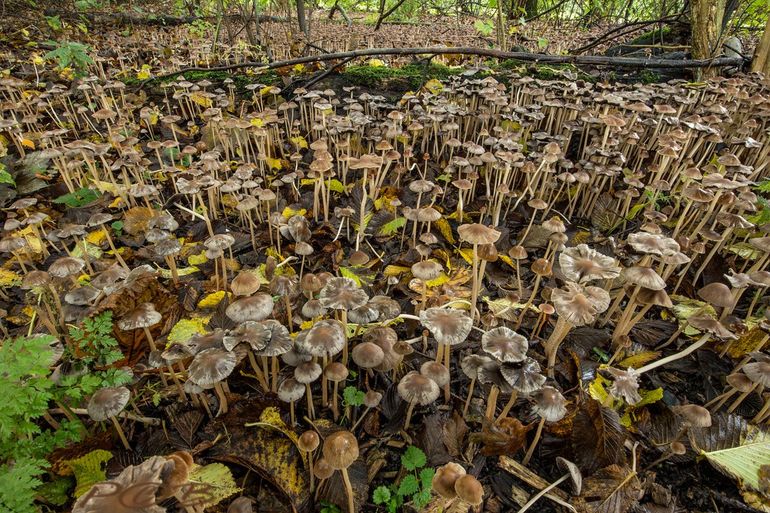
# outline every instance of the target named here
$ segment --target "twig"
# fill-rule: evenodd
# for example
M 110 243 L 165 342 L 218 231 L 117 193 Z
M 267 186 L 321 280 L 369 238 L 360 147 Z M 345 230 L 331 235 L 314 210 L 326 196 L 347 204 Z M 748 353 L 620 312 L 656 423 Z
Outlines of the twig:
M 651 59 L 622 57 L 565 55 L 555 55 L 525 52 L 512 52 L 493 49 L 466 47 L 426 47 L 424 48 L 377 48 L 302 57 L 269 63 L 257 62 L 248 62 L 212 67 L 191 67 L 164 74 L 142 81 L 139 87 L 141 88 L 151 81 L 163 80 L 190 72 L 204 72 L 229 71 L 245 68 L 257 68 L 257 71 L 263 71 L 313 62 L 372 56 L 393 55 L 473 55 L 501 59 L 507 59 L 540 63 L 643 68 L 687 69 L 711 67 L 734 66 L 743 64 L 744 59 L 737 57 L 718 57 L 709 59 L 689 60 L 650 58 Z
M 570 50 L 570 54 L 577 55 L 597 46 L 611 37 L 617 37 L 640 29 L 647 26 L 677 20 L 681 17 L 683 13 L 680 13 L 675 15 L 670 15 L 659 19 L 626 23 L 612 29 L 596 38 L 591 42 L 581 47 Z
M 117 414 L 117 417 L 123 418 L 149 425 L 156 426 L 161 425 L 161 420 L 157 418 L 154 418 L 139 416 L 130 412 L 123 411 Z M 79 415 L 88 415 L 87 409 L 81 408 L 73 408 L 70 412 Z M 53 408 L 48 411 L 55 414 L 65 414 L 64 410 L 60 408 Z

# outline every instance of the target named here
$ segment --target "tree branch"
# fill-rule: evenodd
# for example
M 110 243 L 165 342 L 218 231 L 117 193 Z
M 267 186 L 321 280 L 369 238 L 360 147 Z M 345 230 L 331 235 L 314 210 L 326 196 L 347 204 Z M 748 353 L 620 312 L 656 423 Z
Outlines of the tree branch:
M 302 57 L 269 63 L 255 62 L 245 62 L 236 64 L 212 67 L 191 67 L 160 75 L 142 82 L 140 88 L 152 81 L 167 79 L 189 72 L 202 72 L 229 71 L 245 68 L 256 68 L 261 71 L 314 62 L 373 56 L 392 55 L 473 55 L 501 59 L 507 59 L 538 63 L 583 65 L 592 66 L 609 66 L 629 68 L 645 68 L 690 69 L 711 67 L 736 66 L 743 64 L 744 59 L 737 57 L 725 57 L 697 60 L 678 60 L 653 58 L 649 59 L 622 57 L 565 55 L 554 55 L 523 52 L 514 52 L 483 48 L 463 47 L 428 47 L 424 48 L 377 48 Z

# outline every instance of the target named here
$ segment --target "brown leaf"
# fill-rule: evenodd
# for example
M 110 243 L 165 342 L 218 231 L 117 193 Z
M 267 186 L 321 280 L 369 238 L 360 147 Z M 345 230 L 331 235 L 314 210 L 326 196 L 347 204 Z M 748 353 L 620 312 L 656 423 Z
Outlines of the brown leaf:
M 575 462 L 585 474 L 590 474 L 598 468 L 614 464 L 625 464 L 626 458 L 623 448 L 626 436 L 618 415 L 616 411 L 602 406 L 598 401 L 589 398 L 580 407 L 573 421 L 573 427 L 571 441 Z
M 451 456 L 456 457 L 460 456 L 464 442 L 465 437 L 468 431 L 468 427 L 463 418 L 455 411 L 453 411 L 452 416 L 443 426 L 442 430 L 443 434 L 443 442 Z
M 123 228 L 125 232 L 131 235 L 135 235 L 146 232 L 149 228 L 149 224 L 155 214 L 155 211 L 146 207 L 134 207 L 125 212 L 123 222 L 124 226 Z
M 644 494 L 642 485 L 635 472 L 633 474 L 630 468 L 624 465 L 611 465 L 601 469 L 583 481 L 583 491 L 580 497 L 574 498 L 574 503 L 579 513 L 625 513 L 635 506 Z
M 447 422 L 448 416 L 437 413 L 424 417 L 423 428 L 417 435 L 417 446 L 421 448 L 426 455 L 428 461 L 428 465 L 433 467 L 447 463 L 452 460 L 443 443 L 443 425 Z
M 524 426 L 518 419 L 511 417 L 507 417 L 494 422 L 491 422 L 484 418 L 482 419 L 483 425 L 481 433 L 474 433 L 471 437 L 472 441 L 482 444 L 481 453 L 486 456 L 498 456 L 503 455 L 512 456 L 524 446 L 526 442 L 526 435 L 533 425 Z

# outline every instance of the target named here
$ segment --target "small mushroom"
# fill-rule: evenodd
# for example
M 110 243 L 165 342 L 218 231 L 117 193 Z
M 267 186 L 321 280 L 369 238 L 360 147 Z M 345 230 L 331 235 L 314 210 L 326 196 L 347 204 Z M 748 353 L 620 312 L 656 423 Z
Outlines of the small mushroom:
M 355 513 L 354 497 L 352 488 L 347 469 L 358 459 L 359 453 L 358 441 L 350 431 L 338 431 L 326 437 L 323 447 L 323 456 L 331 468 L 340 471 L 342 475 L 347 494 L 348 504 L 348 513 Z
M 129 401 L 130 397 L 130 392 L 128 388 L 122 387 L 106 387 L 99 390 L 93 394 L 89 401 L 87 408 L 87 412 L 92 419 L 98 422 L 110 420 L 114 426 L 118 434 L 125 449 L 130 451 L 131 447 L 116 417 L 125 408 Z

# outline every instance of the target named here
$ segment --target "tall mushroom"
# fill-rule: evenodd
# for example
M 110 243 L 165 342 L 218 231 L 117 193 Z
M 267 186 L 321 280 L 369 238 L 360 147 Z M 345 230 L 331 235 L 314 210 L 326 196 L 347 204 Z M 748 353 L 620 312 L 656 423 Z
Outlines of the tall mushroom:
M 332 469 L 341 471 L 347 495 L 348 503 L 348 513 L 355 513 L 354 497 L 352 487 L 347 470 L 358 458 L 359 454 L 358 442 L 354 435 L 348 431 L 338 431 L 326 437 L 322 450 L 324 458 Z
M 459 236 L 462 241 L 472 244 L 473 248 L 472 271 L 472 284 L 471 307 L 473 317 L 478 318 L 479 314 L 476 306 L 479 292 L 480 282 L 483 277 L 478 275 L 479 263 L 478 246 L 485 244 L 494 244 L 499 240 L 501 233 L 493 228 L 479 223 L 459 225 L 458 230 Z

